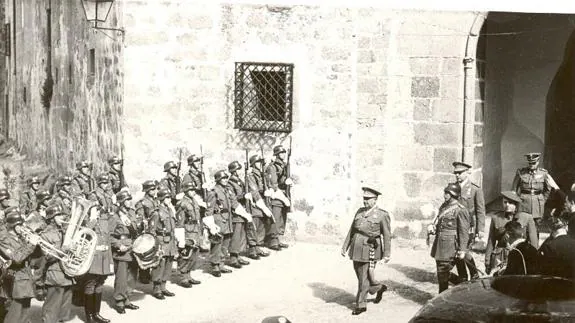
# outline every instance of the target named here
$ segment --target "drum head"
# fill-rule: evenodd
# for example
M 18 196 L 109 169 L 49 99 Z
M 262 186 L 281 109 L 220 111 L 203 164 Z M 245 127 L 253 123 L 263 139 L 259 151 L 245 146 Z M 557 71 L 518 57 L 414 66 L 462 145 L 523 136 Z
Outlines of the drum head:
M 140 254 L 146 253 L 154 248 L 156 244 L 156 240 L 154 236 L 150 234 L 146 233 L 137 238 L 134 242 L 133 245 L 133 252 Z

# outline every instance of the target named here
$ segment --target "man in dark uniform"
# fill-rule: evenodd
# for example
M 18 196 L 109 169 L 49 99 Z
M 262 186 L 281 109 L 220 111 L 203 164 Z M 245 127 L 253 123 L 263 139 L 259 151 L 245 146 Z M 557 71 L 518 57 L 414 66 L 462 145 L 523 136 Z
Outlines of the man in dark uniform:
M 431 251 L 431 255 L 436 261 L 437 271 L 437 275 L 439 286 L 439 294 L 447 289 L 452 276 L 450 273 L 456 259 L 463 259 L 467 250 L 469 230 L 469 215 L 466 207 L 458 202 L 461 192 L 460 184 L 454 183 L 449 183 L 444 190 L 444 203 L 440 206 L 438 215 L 435 220 L 435 239 Z
M 129 286 L 135 284 L 135 281 L 137 273 L 138 265 L 131 251 L 133 243 L 141 231 L 136 220 L 135 212 L 131 205 L 132 197 L 128 191 L 121 191 L 116 194 L 116 199 L 119 206 L 112 218 L 111 225 L 111 240 L 112 254 L 114 262 L 114 273 L 115 277 L 114 286 L 114 299 L 116 302 L 115 308 L 118 313 L 124 314 L 126 309 L 137 310 L 139 307 L 131 303 L 128 295 Z
M 72 303 L 72 288 L 74 284 L 74 280 L 63 272 L 59 259 L 55 258 L 50 255 L 45 253 L 46 261 L 46 266 L 44 282 L 47 291 L 42 310 L 42 318 L 43 322 L 50 322 L 67 321 L 72 319 L 71 307 Z M 46 218 L 47 226 L 41 235 L 42 239 L 51 244 L 55 247 L 61 249 L 62 244 L 65 232 L 62 226 L 66 216 L 62 208 L 58 205 L 54 205 L 46 208 Z
M 148 227 L 149 223 L 152 219 L 154 215 L 158 210 L 159 204 L 156 199 L 158 188 L 156 182 L 152 180 L 146 180 L 142 185 L 142 190 L 145 194 L 143 198 L 135 204 L 137 220 L 143 223 L 144 232 L 149 232 Z
M 549 224 L 552 231 L 550 235 L 542 244 L 538 251 L 540 264 L 540 274 L 571 279 L 575 279 L 575 240 L 567 235 L 567 218 L 565 213 L 558 216 L 553 216 L 548 219 Z
M 167 189 L 170 193 L 171 202 L 174 207 L 177 203 L 176 197 L 179 193 L 180 187 L 180 179 L 178 176 L 178 164 L 172 161 L 164 163 L 164 172 L 166 172 L 166 176 L 161 179 L 159 186 Z
M 534 247 L 538 248 L 539 244 L 537 227 L 531 214 L 525 212 L 519 211 L 521 202 L 516 202 L 522 199 L 513 191 L 505 191 L 500 194 L 504 197 L 504 205 L 506 208 L 505 203 L 512 204 L 516 207 L 508 206 L 514 209 L 513 214 L 512 220 L 520 223 L 524 231 L 524 235 L 529 243 Z
M 278 248 L 288 248 L 287 244 L 283 242 L 287 220 L 287 215 L 291 202 L 287 197 L 286 193 L 288 186 L 292 185 L 292 180 L 287 177 L 286 151 L 283 146 L 279 145 L 273 148 L 275 160 L 267 166 L 266 173 L 269 179 L 269 186 L 273 191 L 271 198 L 271 209 L 274 217 L 278 235 Z
M 544 206 L 552 190 L 559 190 L 558 186 L 546 169 L 538 168 L 541 153 L 530 153 L 525 155 L 528 162 L 528 166 L 517 170 L 512 186 L 512 190 L 516 192 L 521 198 L 522 202 L 519 211 L 525 212 L 531 214 L 536 224 L 539 225 L 544 213 Z
M 20 198 L 19 204 L 22 214 L 26 215 L 36 209 L 36 195 L 39 189 L 40 184 L 40 180 L 36 175 L 28 179 L 28 185 L 29 189 L 27 191 L 23 192 Z
M 72 200 L 72 178 L 68 176 L 61 176 L 58 180 L 55 186 L 57 192 L 53 196 L 49 204 L 51 205 L 55 204 L 60 205 L 66 214 L 70 216 Z
M 248 226 L 246 226 L 247 222 L 246 219 L 236 214 L 232 215 L 233 230 L 230 245 L 230 258 L 229 266 L 236 268 L 242 268 L 243 265 L 247 265 L 250 263 L 242 258 L 238 255 L 246 250 L 247 241 L 246 234 L 246 230 L 254 230 L 253 222 Z M 245 184 L 238 174 L 238 170 L 242 169 L 242 165 L 237 160 L 228 165 L 228 170 L 231 175 L 228 181 L 228 188 L 233 194 L 239 204 L 245 208 L 246 204 L 246 188 Z
M 539 274 L 539 262 L 537 249 L 525 240 L 523 229 L 520 223 L 515 221 L 510 221 L 505 224 L 506 248 L 508 251 L 508 257 L 506 262 L 499 273 L 494 273 L 494 276 L 499 275 L 534 275 Z
M 195 193 L 193 197 L 200 207 L 201 216 L 205 216 L 205 209 L 207 208 L 206 199 L 208 184 L 204 181 L 205 175 L 202 171 L 203 156 L 192 154 L 187 159 L 189 170 L 184 176 L 182 180 L 182 184 L 190 182 L 193 183 Z M 202 232 L 202 236 L 199 245 L 200 251 L 205 252 L 209 251 L 209 234 L 207 229 L 202 222 L 201 224 Z
M 74 176 L 72 186 L 73 184 L 72 196 L 82 195 L 86 198 L 88 198 L 89 194 L 93 191 L 96 185 L 94 178 L 91 175 L 93 164 L 87 161 L 82 161 L 77 163 L 78 173 Z
M 247 242 L 249 246 L 248 255 L 251 259 L 259 259 L 259 257 L 265 257 L 270 256 L 268 252 L 261 249 L 264 245 L 265 236 L 267 231 L 269 231 L 269 227 L 273 221 L 273 215 L 271 211 L 264 201 L 264 189 L 262 172 L 263 158 L 258 155 L 252 155 L 249 159 L 249 163 L 252 170 L 248 175 L 248 193 L 251 198 L 251 211 L 253 218 L 253 222 L 256 229 L 247 231 Z
M 383 292 L 387 289 L 385 285 L 376 282 L 374 277 L 369 276 L 373 274 L 377 261 L 384 259 L 385 264 L 390 260 L 391 242 L 390 216 L 386 211 L 379 208 L 376 204 L 377 198 L 381 193 L 369 187 L 362 187 L 363 193 L 364 207 L 360 208 L 356 213 L 352 224 L 341 249 L 341 255 L 345 257 L 347 252 L 353 263 L 358 280 L 358 290 L 356 298 L 356 308 L 353 310 L 352 315 L 358 315 L 366 311 L 366 301 L 367 293 L 377 291 L 377 295 L 374 303 L 380 303 Z
M 51 198 L 51 194 L 46 190 L 41 190 L 36 193 L 35 201 L 36 200 L 34 208 L 27 213 L 26 214 L 25 221 L 30 228 L 35 231 L 42 230 L 45 225 L 46 225 L 45 220 L 46 215 L 45 211 L 49 204 Z
M 508 254 L 506 236 L 506 224 L 513 220 L 513 216 L 517 213 L 517 208 L 521 200 L 516 194 L 508 194 L 508 192 L 503 192 L 502 197 L 503 211 L 497 212 L 491 216 L 491 220 L 486 247 L 485 256 L 485 263 L 486 273 L 490 274 L 492 270 L 495 270 L 499 267 L 503 266 L 507 262 Z
M 153 296 L 158 299 L 164 299 L 164 296 L 173 297 L 175 294 L 166 289 L 166 283 L 170 278 L 174 259 L 177 255 L 177 249 L 174 230 L 176 225 L 175 213 L 171 204 L 171 196 L 170 191 L 166 188 L 161 188 L 157 194 L 159 204 L 157 212 L 154 212 L 154 216 L 150 222 L 149 226 L 151 233 L 155 235 L 160 243 L 160 247 L 163 251 L 163 255 L 159 265 L 152 270 L 153 292 Z
M 2 282 L 2 288 L 7 294 L 8 304 L 5 322 L 30 322 L 29 313 L 31 304 L 31 300 L 34 296 L 34 284 L 33 275 L 29 263 L 29 258 L 32 253 L 38 244 L 38 236 L 33 235 L 26 239 L 22 235 L 19 230 L 24 221 L 18 207 L 10 207 L 5 210 L 5 216 L 7 232 L 0 237 L 0 249 L 3 255 L 7 256 L 12 262 L 7 271 L 7 273 Z
M 192 182 L 195 188 L 199 190 L 203 189 L 202 185 L 203 179 L 202 181 L 203 175 L 200 170 L 201 166 L 202 156 L 192 155 L 187 158 L 188 166 L 190 167 L 188 173 L 185 174 L 182 181 L 182 184 L 189 182 Z M 202 193 L 198 191 L 198 195 Z
M 467 208 L 470 217 L 470 221 L 469 225 L 470 229 L 468 249 L 472 247 L 474 239 L 483 240 L 485 228 L 485 205 L 483 193 L 481 187 L 471 181 L 470 176 L 471 165 L 457 161 L 452 164 L 454 168 L 454 175 L 461 188 L 461 195 L 458 201 Z M 464 260 L 457 260 L 456 263 L 458 274 L 462 281 L 468 281 L 467 268 L 469 272 L 471 279 L 478 279 L 479 276 L 475 262 L 470 252 L 467 250 Z
M 568 224 L 568 228 L 567 235 L 575 239 L 575 189 L 574 191 L 572 187 L 571 190 L 566 194 L 565 198 L 564 209 L 566 213 L 565 217 Z
M 115 213 L 115 209 L 114 200 L 116 199 L 112 190 L 110 178 L 108 174 L 104 173 L 97 177 L 97 186 L 88 196 L 89 199 L 98 203 L 101 207 L 103 211 L 111 215 Z
M 178 203 L 176 207 L 176 216 L 177 222 L 175 231 L 178 242 L 179 255 L 177 267 L 180 278 L 179 285 L 185 288 L 189 288 L 201 282 L 190 277 L 190 273 L 196 264 L 198 259 L 199 245 L 202 233 L 200 212 L 200 208 L 193 196 L 195 187 L 193 182 L 187 182 L 181 185 L 184 196 Z
M 112 189 L 115 195 L 122 189 L 127 190 L 128 188 L 124 175 L 123 168 L 123 160 L 116 156 L 109 158 L 108 162 L 110 169 L 108 173 L 112 185 Z
M 229 273 L 232 271 L 222 266 L 223 258 L 228 252 L 233 230 L 232 219 L 234 213 L 239 215 L 246 219 L 251 224 L 252 218 L 238 202 L 234 195 L 229 190 L 227 186 L 229 178 L 225 170 L 220 170 L 215 173 L 214 177 L 217 184 L 214 188 L 208 195 L 206 214 L 203 220 L 210 232 L 211 236 L 210 261 L 212 265 L 212 275 L 216 277 L 220 277 L 222 273 Z

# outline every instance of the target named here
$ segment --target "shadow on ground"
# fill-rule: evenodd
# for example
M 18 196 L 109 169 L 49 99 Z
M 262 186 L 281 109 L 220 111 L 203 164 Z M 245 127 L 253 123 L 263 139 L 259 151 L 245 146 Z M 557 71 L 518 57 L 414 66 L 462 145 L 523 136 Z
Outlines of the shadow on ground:
M 412 301 L 417 303 L 421 305 L 425 304 L 429 300 L 436 296 L 435 295 L 419 289 L 415 287 L 410 286 L 394 281 L 388 280 L 382 281 L 388 288 L 388 292 L 392 292 L 395 293 L 404 299 Z
M 406 275 L 410 279 L 419 282 L 437 283 L 436 273 L 427 271 L 420 268 L 412 267 L 399 264 L 389 264 L 388 266 Z
M 349 309 L 353 309 L 356 296 L 342 289 L 327 285 L 324 283 L 315 282 L 307 285 L 313 290 L 313 296 L 317 298 L 321 299 L 327 303 L 334 303 L 345 307 Z

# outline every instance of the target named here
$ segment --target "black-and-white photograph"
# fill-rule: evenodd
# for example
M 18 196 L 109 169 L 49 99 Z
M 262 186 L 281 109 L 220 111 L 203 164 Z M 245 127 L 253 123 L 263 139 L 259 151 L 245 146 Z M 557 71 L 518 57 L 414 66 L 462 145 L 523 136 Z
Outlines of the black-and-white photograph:
M 121 322 L 234 323 L 396 322 L 400 323 L 507 322 L 575 322 L 575 126 L 575 34 L 575 6 L 533 6 L 490 3 L 435 4 L 413 1 L 183 0 L 0 0 L 0 221 L 0 323 Z

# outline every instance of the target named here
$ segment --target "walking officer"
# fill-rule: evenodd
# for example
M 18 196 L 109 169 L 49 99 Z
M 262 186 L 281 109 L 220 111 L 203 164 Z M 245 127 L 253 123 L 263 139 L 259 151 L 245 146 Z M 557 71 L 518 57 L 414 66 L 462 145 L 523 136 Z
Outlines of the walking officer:
M 20 197 L 19 203 L 20 209 L 22 214 L 26 215 L 36 209 L 36 202 L 37 204 L 36 195 L 40 186 L 40 180 L 36 175 L 28 179 L 28 185 L 29 189 L 23 193 Z
M 271 209 L 275 220 L 275 224 L 277 228 L 278 240 L 278 248 L 286 248 L 289 246 L 283 242 L 287 220 L 287 215 L 291 203 L 286 195 L 287 188 L 292 185 L 292 180 L 287 175 L 286 149 L 280 145 L 273 147 L 273 153 L 275 157 L 275 160 L 267 166 L 266 173 L 269 179 L 269 186 L 273 191 L 271 198 Z M 273 243 L 269 245 L 275 250 Z
M 229 266 L 236 268 L 243 268 L 241 267 L 250 263 L 240 257 L 240 253 L 246 251 L 247 240 L 246 235 L 246 230 L 254 230 L 253 222 L 248 226 L 246 226 L 247 222 L 246 219 L 236 214 L 232 216 L 233 231 L 230 243 L 230 259 Z M 238 171 L 243 167 L 237 160 L 228 165 L 228 170 L 231 175 L 228 181 L 228 188 L 239 204 L 246 208 L 246 188 L 245 184 L 238 175 Z
M 178 164 L 172 161 L 164 163 L 164 172 L 166 172 L 166 176 L 161 179 L 159 186 L 168 189 L 170 196 L 172 205 L 175 206 L 177 203 L 176 196 L 179 192 L 180 188 L 179 168 Z
M 345 257 L 347 253 L 352 261 L 358 280 L 358 290 L 356 298 L 356 308 L 353 310 L 352 315 L 358 315 L 366 311 L 366 298 L 368 292 L 373 293 L 377 290 L 377 296 L 373 303 L 380 303 L 383 293 L 388 287 L 376 281 L 374 275 L 374 271 L 377 261 L 384 259 L 385 264 L 389 261 L 391 249 L 391 238 L 390 219 L 389 215 L 386 211 L 379 208 L 376 204 L 378 197 L 381 193 L 374 189 L 367 187 L 363 187 L 363 199 L 364 207 L 359 208 L 354 217 L 352 224 L 343 244 L 341 251 L 341 255 Z
M 115 277 L 114 286 L 114 299 L 116 302 L 115 309 L 119 314 L 124 314 L 126 309 L 137 310 L 139 307 L 131 303 L 128 294 L 129 286 L 135 284 L 138 267 L 138 265 L 132 253 L 132 246 L 138 235 L 141 230 L 138 226 L 134 209 L 132 208 L 131 203 L 132 197 L 128 191 L 121 191 L 115 196 L 119 206 L 112 218 L 111 231 L 111 241 L 112 253 L 114 264 L 114 273 Z
M 160 243 L 160 247 L 163 251 L 163 255 L 158 266 L 152 270 L 153 292 L 153 296 L 158 299 L 164 299 L 166 296 L 171 297 L 176 295 L 165 288 L 166 284 L 171 275 L 173 261 L 177 254 L 177 249 L 174 230 L 176 225 L 175 213 L 171 204 L 171 195 L 169 189 L 161 187 L 157 194 L 159 204 L 158 210 L 154 215 L 149 225 L 150 230 L 156 237 Z
M 123 168 L 123 159 L 116 156 L 109 158 L 108 162 L 110 169 L 108 173 L 112 186 L 112 190 L 116 195 L 121 189 L 127 190 L 128 188 L 124 175 Z
M 180 277 L 179 285 L 185 288 L 189 288 L 201 282 L 190 277 L 190 273 L 198 261 L 199 245 L 202 233 L 200 212 L 200 208 L 193 196 L 195 187 L 193 182 L 185 182 L 182 186 L 182 191 L 185 195 L 178 203 L 176 207 L 176 216 L 177 222 L 175 231 L 178 242 L 179 256 L 177 262 L 178 273 Z
M 252 155 L 249 159 L 249 163 L 252 170 L 248 175 L 247 191 L 251 198 L 251 211 L 253 218 L 253 222 L 255 226 L 255 230 L 247 230 L 247 241 L 249 248 L 248 253 L 248 257 L 252 259 L 259 259 L 259 257 L 265 257 L 270 256 L 268 252 L 261 249 L 263 247 L 266 233 L 273 222 L 273 214 L 264 201 L 264 190 L 262 166 L 263 164 L 263 158 L 258 155 Z
M 456 259 L 463 259 L 467 250 L 469 230 L 469 215 L 466 207 L 458 202 L 461 192 L 460 184 L 454 183 L 449 183 L 444 190 L 444 203 L 440 206 L 438 214 L 434 222 L 435 237 L 431 251 L 431 257 L 435 258 L 437 269 L 437 274 L 439 286 L 439 294 L 447 289 L 450 281 L 453 274 L 450 273 Z
M 72 186 L 73 184 L 73 189 L 71 193 L 73 196 L 82 195 L 86 198 L 88 198 L 89 194 L 93 191 L 96 185 L 94 178 L 91 175 L 93 164 L 87 161 L 82 161 L 77 163 L 76 168 L 77 166 L 78 173 L 74 176 Z
M 529 166 L 517 170 L 512 186 L 512 190 L 516 192 L 521 198 L 521 202 L 519 211 L 525 212 L 531 214 L 536 224 L 539 225 L 544 213 L 544 205 L 553 189 L 558 190 L 560 189 L 547 170 L 538 167 L 540 160 L 540 153 L 530 153 L 525 155 Z

